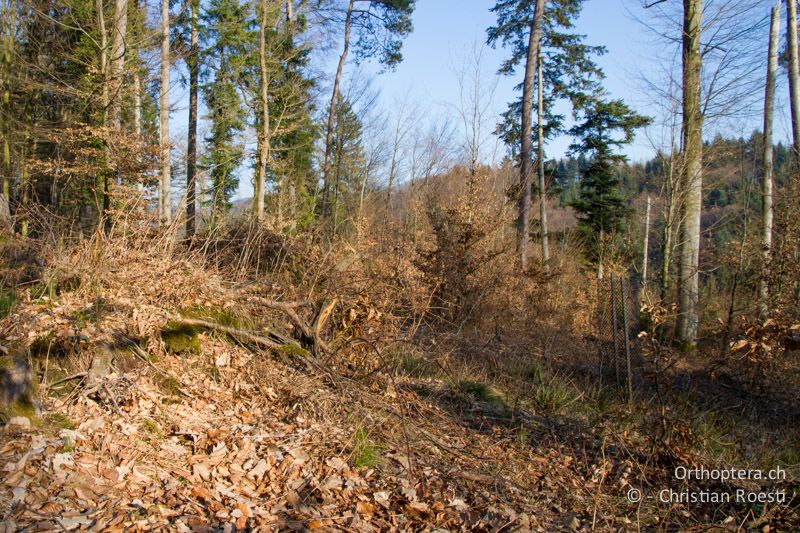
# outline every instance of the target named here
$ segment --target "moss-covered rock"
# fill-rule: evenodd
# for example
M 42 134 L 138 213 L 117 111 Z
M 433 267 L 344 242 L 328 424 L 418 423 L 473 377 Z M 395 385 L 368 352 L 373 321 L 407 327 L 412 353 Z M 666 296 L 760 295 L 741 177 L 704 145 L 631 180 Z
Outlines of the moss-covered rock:
M 202 349 L 197 328 L 173 321 L 170 321 L 161 331 L 161 335 L 165 348 L 167 352 L 176 355 L 201 355 Z
M 0 359 L 0 420 L 4 423 L 15 416 L 24 417 L 34 420 L 38 413 L 38 392 L 36 380 L 34 380 L 29 366 L 23 357 L 3 356 Z

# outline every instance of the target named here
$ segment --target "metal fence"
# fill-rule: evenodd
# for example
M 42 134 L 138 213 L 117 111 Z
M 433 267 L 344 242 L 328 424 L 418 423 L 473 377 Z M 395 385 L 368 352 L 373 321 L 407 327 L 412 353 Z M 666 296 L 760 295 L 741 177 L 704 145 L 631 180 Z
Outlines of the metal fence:
M 611 382 L 623 392 L 628 400 L 632 398 L 634 386 L 641 374 L 642 360 L 639 339 L 639 325 L 640 307 L 637 288 L 627 279 L 612 273 L 609 279 L 603 280 L 598 285 L 597 331 L 598 343 L 599 372 L 602 380 Z

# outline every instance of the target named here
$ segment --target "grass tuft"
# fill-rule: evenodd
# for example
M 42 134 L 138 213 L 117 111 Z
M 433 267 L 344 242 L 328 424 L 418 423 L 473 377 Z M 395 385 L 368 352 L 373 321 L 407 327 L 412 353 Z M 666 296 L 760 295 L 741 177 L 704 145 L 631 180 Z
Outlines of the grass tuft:
M 353 466 L 357 468 L 373 468 L 381 461 L 380 452 L 382 447 L 371 439 L 368 434 L 363 428 L 358 427 L 353 437 L 353 445 L 351 458 Z

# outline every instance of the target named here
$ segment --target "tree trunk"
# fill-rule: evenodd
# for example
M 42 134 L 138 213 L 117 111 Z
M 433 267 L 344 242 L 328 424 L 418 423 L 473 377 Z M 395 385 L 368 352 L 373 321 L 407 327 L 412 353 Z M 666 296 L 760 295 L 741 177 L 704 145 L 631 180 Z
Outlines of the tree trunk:
M 270 147 L 270 124 L 268 92 L 269 79 L 267 65 L 266 35 L 268 20 L 267 14 L 268 0 L 260 0 L 261 13 L 259 39 L 260 90 L 261 108 L 261 123 L 262 130 L 259 140 L 258 169 L 254 195 L 254 204 L 255 218 L 259 223 L 263 222 L 264 216 L 265 189 Z
M 15 16 L 16 4 L 12 2 L 3 2 L 2 22 L 3 52 L 2 65 L 3 73 L 2 88 L 3 92 L 2 103 L 3 169 L 3 177 L 0 204 L 1 215 L 6 218 L 2 222 L 7 222 L 10 228 L 10 200 L 12 171 L 11 162 L 11 145 L 10 141 L 11 127 L 9 118 L 11 113 L 10 101 L 11 91 L 11 81 L 12 55 L 15 42 L 13 33 L 16 26 Z
M 160 126 L 160 145 L 161 167 L 160 192 L 159 204 L 160 210 L 160 217 L 162 224 L 169 224 L 171 220 L 171 184 L 169 118 L 170 54 L 169 31 L 169 0 L 161 0 L 161 58 L 160 87 L 160 106 L 159 110 Z
M 140 71 L 141 61 L 140 53 L 137 47 L 133 53 L 134 60 L 132 81 L 134 105 L 133 114 L 133 127 L 137 142 L 141 142 L 142 128 L 142 84 Z M 143 192 L 144 188 L 144 184 L 141 179 L 137 181 L 137 190 Z M 137 12 L 140 10 L 139 1 L 135 0 L 135 5 Z
M 98 24 L 99 40 L 99 71 L 101 76 L 102 84 L 101 103 L 102 107 L 101 118 L 101 127 L 108 125 L 109 94 L 107 70 L 108 60 L 107 37 L 103 4 L 103 0 L 95 0 L 95 6 Z
M 647 198 L 645 220 L 645 230 L 643 242 L 643 256 L 642 279 L 642 287 L 646 287 L 647 282 L 648 268 L 650 222 L 651 202 L 650 196 L 648 194 Z
M 128 0 L 116 0 L 114 17 L 112 29 L 112 52 L 110 68 L 111 123 L 111 127 L 116 130 L 121 130 L 122 89 L 125 63 L 128 5 Z
M 352 16 L 355 4 L 355 0 L 350 0 L 348 6 L 345 22 L 343 50 L 338 63 L 327 120 L 326 131 L 325 150 L 323 172 L 323 186 L 322 209 L 323 217 L 329 214 L 330 179 L 333 129 L 340 88 L 340 84 L 344 66 L 349 50 Z
M 200 4 L 198 0 L 190 0 L 191 22 L 190 51 L 187 59 L 189 74 L 189 106 L 187 152 L 187 181 L 186 204 L 186 238 L 190 239 L 194 237 L 196 230 L 196 176 L 197 154 L 197 131 L 198 123 L 197 119 L 198 107 L 199 75 L 199 47 L 198 43 L 199 35 L 198 29 Z
M 104 8 L 102 0 L 96 0 L 95 7 L 97 13 L 98 29 L 100 36 L 99 49 L 99 60 L 100 66 L 99 70 L 102 83 L 101 103 L 102 107 L 101 118 L 101 127 L 108 127 L 108 117 L 110 101 L 110 95 L 108 69 L 108 50 L 107 37 Z M 107 222 L 106 217 L 110 207 L 110 202 L 108 176 L 108 168 L 109 152 L 107 144 L 104 149 L 106 161 L 101 170 L 98 174 L 102 183 L 102 205 L 100 214 L 98 221 L 99 226 L 105 226 Z
M 773 124 L 774 101 L 778 56 L 780 13 L 780 5 L 776 4 L 772 9 L 770 29 L 770 36 L 768 56 L 768 66 L 765 89 L 763 142 L 762 220 L 762 249 L 764 265 L 760 282 L 760 311 L 762 318 L 766 318 L 769 312 L 768 303 L 768 290 L 767 277 L 769 270 L 772 242 L 773 208 L 773 134 L 772 130 Z
M 541 41 L 544 0 L 537 0 L 534 15 L 530 25 L 530 31 L 523 87 L 523 95 L 521 125 L 520 171 L 517 228 L 518 250 L 522 270 L 527 269 L 527 261 L 529 238 L 532 187 L 532 141 L 531 136 L 534 80 L 537 72 L 538 58 Z
M 538 68 L 538 85 L 537 128 L 538 152 L 537 156 L 538 162 L 539 186 L 540 220 L 542 259 L 546 269 L 549 271 L 549 242 L 546 203 L 547 193 L 546 186 L 544 162 L 544 149 L 543 118 L 543 79 L 542 70 L 541 53 L 539 53 Z
M 787 45 L 789 53 L 789 62 L 788 66 L 789 72 L 790 94 L 791 119 L 793 135 L 793 156 L 796 166 L 800 157 L 800 60 L 798 57 L 798 38 L 796 4 L 796 0 L 786 0 L 787 8 Z
M 699 257 L 701 226 L 702 188 L 702 135 L 701 90 L 700 82 L 701 68 L 700 38 L 701 32 L 702 0 L 684 0 L 683 47 L 683 132 L 685 159 L 682 188 L 685 193 L 680 249 L 680 275 L 677 332 L 678 339 L 684 348 L 693 349 L 696 345 L 699 321 Z

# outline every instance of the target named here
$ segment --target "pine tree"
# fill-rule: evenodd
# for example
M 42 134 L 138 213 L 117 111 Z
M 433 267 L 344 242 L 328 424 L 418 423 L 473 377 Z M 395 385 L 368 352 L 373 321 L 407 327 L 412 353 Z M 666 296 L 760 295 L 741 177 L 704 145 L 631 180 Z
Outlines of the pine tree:
M 511 103 L 503 115 L 497 131 L 515 158 L 519 156 L 520 165 L 519 196 L 519 213 L 517 221 L 518 249 L 522 266 L 526 266 L 528 235 L 530 230 L 531 182 L 533 152 L 531 146 L 533 133 L 537 132 L 538 144 L 539 185 L 542 257 L 546 262 L 548 255 L 547 231 L 545 206 L 546 186 L 544 171 L 544 143 L 546 139 L 562 131 L 564 117 L 554 112 L 554 105 L 558 100 L 568 98 L 575 108 L 580 107 L 587 94 L 597 89 L 597 80 L 602 78 L 602 73 L 590 56 L 605 53 L 605 48 L 584 45 L 582 35 L 569 33 L 582 7 L 583 0 L 500 0 L 492 9 L 497 15 L 497 24 L 487 30 L 489 44 L 494 46 L 498 42 L 511 49 L 511 57 L 505 61 L 500 70 L 502 74 L 513 75 L 517 66 L 525 60 L 526 69 L 523 82 L 521 100 Z M 534 86 L 538 94 L 540 103 L 535 126 L 531 121 Z
M 239 136 L 245 130 L 247 114 L 240 88 L 247 78 L 248 70 L 253 68 L 255 34 L 249 20 L 248 6 L 236 0 L 212 0 L 208 5 L 203 17 L 205 37 L 203 72 L 206 82 L 203 86 L 203 94 L 210 122 L 209 134 L 206 138 L 208 153 L 202 160 L 203 167 L 209 171 L 211 183 L 212 223 L 218 223 L 222 215 L 230 206 L 230 201 L 238 186 L 237 172 L 244 158 L 244 146 Z
M 569 131 L 578 140 L 570 146 L 572 151 L 591 157 L 588 167 L 582 174 L 579 198 L 570 204 L 578 212 L 579 224 L 588 239 L 591 259 L 598 263 L 598 272 L 601 277 L 606 240 L 624 229 L 624 222 L 631 212 L 627 199 L 621 190 L 621 180 L 617 166 L 627 160 L 625 156 L 614 152 L 614 150 L 632 142 L 636 129 L 649 124 L 651 119 L 634 113 L 622 100 L 603 101 L 599 95 L 583 106 L 581 112 L 583 120 Z

